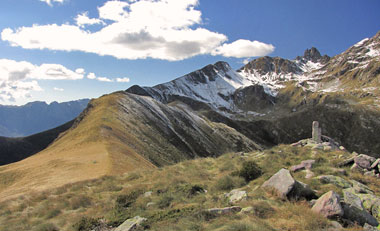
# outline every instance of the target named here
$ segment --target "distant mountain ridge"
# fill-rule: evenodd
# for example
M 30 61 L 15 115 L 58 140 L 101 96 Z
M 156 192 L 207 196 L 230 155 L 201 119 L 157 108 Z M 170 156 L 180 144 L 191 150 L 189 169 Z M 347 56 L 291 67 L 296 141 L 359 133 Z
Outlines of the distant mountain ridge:
M 26 105 L 20 106 L 8 106 L 0 105 L 0 136 L 9 137 L 20 137 L 32 135 L 46 130 L 54 128 L 74 119 L 76 117 L 85 109 L 90 99 L 82 99 L 80 100 L 60 103 L 54 102 L 49 104 L 39 101 L 27 103 Z

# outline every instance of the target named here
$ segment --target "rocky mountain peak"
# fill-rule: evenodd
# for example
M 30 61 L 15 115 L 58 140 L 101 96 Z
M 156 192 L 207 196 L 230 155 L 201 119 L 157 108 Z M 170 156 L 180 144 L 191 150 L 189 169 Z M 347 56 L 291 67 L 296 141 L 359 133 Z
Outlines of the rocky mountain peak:
M 296 59 L 296 60 L 301 61 L 305 63 L 309 61 L 310 61 L 314 63 L 319 63 L 323 64 L 327 63 L 330 59 L 330 57 L 326 55 L 322 56 L 318 49 L 314 47 L 305 50 L 303 56 L 298 56 Z
M 274 73 L 278 74 L 282 73 L 284 74 L 293 73 L 297 73 L 301 72 L 301 69 L 293 62 L 289 60 L 278 57 L 270 57 L 266 56 L 253 60 L 240 69 L 239 71 L 243 71 L 247 73 L 252 73 L 255 71 L 262 75 L 264 75 L 268 73 Z

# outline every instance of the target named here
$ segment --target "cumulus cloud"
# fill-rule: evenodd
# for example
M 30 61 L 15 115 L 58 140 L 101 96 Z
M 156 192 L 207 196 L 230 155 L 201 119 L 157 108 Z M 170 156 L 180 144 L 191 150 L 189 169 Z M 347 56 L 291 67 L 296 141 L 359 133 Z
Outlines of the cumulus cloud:
M 77 17 L 75 19 L 76 23 L 79 27 L 83 28 L 87 25 L 103 24 L 105 23 L 101 20 L 96 18 L 89 18 L 88 16 L 88 12 L 84 12 L 84 13 L 77 15 Z
M 98 77 L 94 74 L 96 73 L 89 73 L 87 76 L 88 79 L 101 81 L 102 82 L 115 82 L 111 79 L 106 77 Z
M 67 51 L 79 51 L 98 54 L 102 56 L 106 55 L 115 57 L 119 59 L 143 59 L 150 58 L 174 61 L 186 59 L 198 55 L 206 54 L 221 55 L 229 57 L 245 57 L 266 55 L 274 50 L 273 46 L 257 41 L 239 40 L 230 44 L 224 44 L 228 39 L 226 35 L 202 28 L 202 13 L 196 9 L 199 0 L 136 0 L 122 1 L 114 0 L 105 2 L 103 6 L 98 7 L 98 18 L 89 18 L 87 12 L 78 15 L 75 19 L 76 24 L 62 24 L 36 25 L 14 29 L 6 28 L 1 33 L 2 40 L 7 41 L 13 46 L 17 46 L 27 49 L 45 49 Z M 87 30 L 83 27 L 93 24 L 98 24 L 102 25 L 101 29 L 94 31 Z
M 85 72 L 83 68 L 79 68 L 74 71 L 67 68 L 59 64 L 47 64 L 37 65 L 24 61 L 19 62 L 17 61 L 6 59 L 0 59 L 0 100 L 12 102 L 19 98 L 27 98 L 31 97 L 31 91 L 40 91 L 44 90 L 38 85 L 38 80 L 74 80 L 83 79 Z
M 130 79 L 128 78 L 116 78 L 116 82 L 119 82 L 126 83 L 130 82 Z
M 58 91 L 63 92 L 65 90 L 62 88 L 54 87 L 53 89 L 54 91 Z
M 227 57 L 245 58 L 247 57 L 262 56 L 266 55 L 274 51 L 275 47 L 274 46 L 270 44 L 266 44 L 258 41 L 251 41 L 241 39 L 229 44 L 224 44 L 221 46 L 215 49 L 212 53 L 212 55 L 221 55 Z
M 53 1 L 54 2 L 62 3 L 66 0 L 40 0 L 41 2 L 45 2 L 46 3 L 50 6 L 52 6 Z

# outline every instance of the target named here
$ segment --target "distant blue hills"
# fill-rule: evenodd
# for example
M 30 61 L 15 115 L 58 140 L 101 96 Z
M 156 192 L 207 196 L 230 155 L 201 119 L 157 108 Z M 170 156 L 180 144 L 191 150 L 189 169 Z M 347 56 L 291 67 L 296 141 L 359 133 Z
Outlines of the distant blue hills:
M 57 127 L 77 117 L 86 107 L 90 99 L 81 99 L 81 100 L 59 103 L 55 102 L 49 103 L 37 101 L 28 103 L 22 106 L 10 106 L 0 105 L 0 136 L 11 137 L 20 137 L 27 136 Z

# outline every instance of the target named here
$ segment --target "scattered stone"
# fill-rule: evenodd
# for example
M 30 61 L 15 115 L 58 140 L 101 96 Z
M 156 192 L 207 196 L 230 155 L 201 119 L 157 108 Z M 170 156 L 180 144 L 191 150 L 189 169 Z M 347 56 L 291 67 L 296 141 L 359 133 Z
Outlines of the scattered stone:
M 324 150 L 324 146 L 321 144 L 317 144 L 313 146 L 312 149 L 315 150 Z
M 325 151 L 331 151 L 332 149 L 332 147 L 330 146 L 324 146 L 323 149 Z
M 312 166 L 315 162 L 315 160 L 304 160 L 306 161 L 302 161 L 300 164 L 292 166 L 290 169 L 290 171 L 295 172 L 300 170 L 307 169 L 309 170 L 313 167 Z
M 339 202 L 340 198 L 338 194 L 333 191 L 329 191 L 320 197 L 316 202 L 312 208 L 312 211 L 316 212 L 328 218 L 333 218 L 342 217 L 344 213 L 343 209 Z
M 364 154 L 361 154 L 354 158 L 354 162 L 359 166 L 364 169 L 366 169 L 370 170 L 371 168 L 372 162 L 373 164 L 376 160 L 375 158 Z
M 341 146 L 339 146 L 339 149 L 342 151 L 346 151 L 345 147 Z
M 114 230 L 115 231 L 130 231 L 134 230 L 140 226 L 141 224 L 147 220 L 146 218 L 142 218 L 142 217 L 137 216 L 133 218 L 127 220 Z
M 352 187 L 352 184 L 344 179 L 340 177 L 331 175 L 324 175 L 317 177 L 322 183 L 329 184 L 333 184 L 337 186 L 337 187 L 344 188 L 348 188 Z
M 242 209 L 241 207 L 237 206 L 231 206 L 233 207 L 217 208 L 212 208 L 207 210 L 207 212 L 211 213 L 215 215 L 223 215 L 233 213 L 237 213 L 241 211 Z
M 242 191 L 237 189 L 235 189 L 230 192 L 225 194 L 226 195 L 224 196 L 229 198 L 229 203 L 234 204 L 247 199 L 248 197 L 247 193 L 246 191 Z
M 250 213 L 254 212 L 254 208 L 250 206 L 250 207 L 243 208 L 240 212 L 241 213 L 247 214 Z
M 146 192 L 142 195 L 145 197 L 151 197 L 153 193 L 152 191 L 147 191 L 149 192 Z

